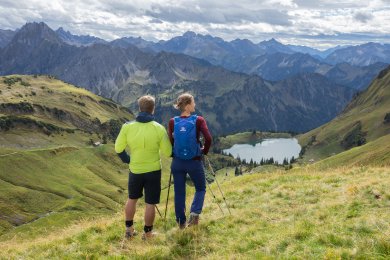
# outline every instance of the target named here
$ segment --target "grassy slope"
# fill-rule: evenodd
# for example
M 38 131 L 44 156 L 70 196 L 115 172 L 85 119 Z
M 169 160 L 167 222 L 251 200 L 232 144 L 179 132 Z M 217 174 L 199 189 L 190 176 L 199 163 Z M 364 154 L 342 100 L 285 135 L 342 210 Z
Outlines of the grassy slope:
M 215 259 L 228 258 L 295 257 L 299 258 L 326 259 L 357 257 L 367 259 L 385 259 L 390 257 L 390 216 L 388 211 L 390 204 L 390 172 L 388 168 L 372 167 L 343 167 L 313 172 L 310 168 L 303 168 L 287 172 L 281 171 L 265 174 L 255 174 L 221 180 L 221 185 L 232 211 L 232 216 L 228 216 L 226 208 L 220 200 L 226 215 L 222 214 L 208 192 L 200 226 L 181 231 L 175 227 L 172 204 L 171 200 L 168 215 L 168 220 L 165 224 L 158 216 L 155 226 L 161 235 L 153 241 L 146 243 L 138 237 L 129 242 L 122 241 L 123 223 L 121 214 L 114 215 L 110 218 L 96 218 L 91 221 L 81 221 L 76 225 L 61 229 L 61 237 L 56 236 L 58 231 L 33 240 L 17 236 L 10 240 L 0 243 L 0 251 L 3 256 L 22 258 L 50 258 L 65 257 L 70 259 L 92 257 L 159 258 L 208 258 Z M 136 216 L 136 229 L 142 230 L 142 205 Z M 215 183 L 212 187 L 214 193 L 219 194 Z
M 21 118 L 29 118 L 37 121 L 51 124 L 64 129 L 74 129 L 76 134 L 70 135 L 66 132 L 62 131 L 60 136 L 53 134 L 49 136 L 39 129 L 22 126 L 19 124 L 14 128 L 9 131 L 2 131 L 0 138 L 0 153 L 6 153 L 10 150 L 57 147 L 61 145 L 84 146 L 87 141 L 91 138 L 96 141 L 101 140 L 96 134 L 98 131 L 90 130 L 95 128 L 92 122 L 97 119 L 103 124 L 111 119 L 125 121 L 134 117 L 124 107 L 117 105 L 111 101 L 98 96 L 84 89 L 73 86 L 48 76 L 40 76 L 36 77 L 23 75 L 0 76 L 0 104 L 18 104 L 23 101 L 30 104 L 35 108 L 33 113 L 23 113 L 19 111 L 12 111 L 5 109 L 0 110 L 0 116 L 15 116 Z M 67 114 L 68 115 L 56 117 L 54 108 Z M 47 108 L 44 112 L 36 106 L 42 106 Z M 7 84 L 7 80 L 14 80 L 14 84 Z M 50 113 L 47 109 L 51 109 Z M 8 151 L 3 152 L 3 149 Z
M 5 228 L 11 224 L 16 225 L 35 220 L 49 213 L 59 214 L 73 212 L 82 212 L 102 210 L 116 211 L 118 203 L 124 200 L 122 194 L 126 192 L 126 172 L 121 170 L 127 168 L 121 164 L 114 155 L 112 146 L 103 146 L 98 148 L 76 148 L 69 147 L 47 150 L 42 150 L 19 152 L 13 155 L 0 157 L 0 179 L 1 191 L 0 208 L 4 215 L 1 223 Z
M 367 141 L 372 141 L 382 136 L 390 134 L 390 124 L 383 124 L 386 113 L 390 113 L 390 69 L 382 73 L 381 77 L 376 78 L 372 83 L 368 89 L 351 102 L 342 114 L 330 122 L 320 127 L 298 137 L 300 145 L 307 145 L 312 136 L 316 136 L 316 141 L 310 146 L 307 149 L 304 159 L 308 160 L 312 158 L 316 160 L 326 158 L 334 153 L 338 153 L 344 150 L 340 144 L 344 137 L 351 129 L 356 122 L 360 121 L 362 125 L 362 131 L 366 133 L 366 137 Z
M 109 216 L 96 216 L 87 220 L 81 220 L 72 225 L 57 225 L 69 216 L 60 217 L 53 215 L 42 218 L 35 222 L 17 228 L 0 238 L 0 257 L 31 258 L 94 258 L 109 257 L 170 259 L 175 258 L 291 258 L 334 259 L 343 258 L 386 259 L 390 258 L 390 217 L 388 210 L 390 206 L 390 147 L 389 136 L 385 136 L 377 140 L 342 153 L 312 165 L 287 171 L 265 167 L 256 173 L 233 178 L 234 169 L 228 169 L 228 177 L 222 169 L 218 178 L 233 215 L 228 217 L 228 212 L 216 184 L 210 185 L 224 211 L 222 215 L 208 188 L 201 224 L 198 228 L 190 228 L 182 232 L 175 227 L 172 190 L 169 204 L 168 219 L 165 223 L 158 215 L 155 225 L 160 234 L 158 238 L 146 244 L 138 237 L 129 242 L 123 241 L 123 215 L 121 206 L 117 206 L 117 213 L 111 212 Z M 144 206 L 141 201 L 135 220 L 137 229 L 142 231 Z M 165 172 L 163 183 L 167 183 L 169 160 L 163 160 Z M 165 189 L 158 209 L 164 214 L 166 191 Z M 188 205 L 193 193 L 193 188 L 189 188 Z
M 83 118 L 98 118 L 102 123 L 113 118 L 129 117 L 129 114 L 119 104 L 116 109 L 98 101 L 106 101 L 116 105 L 111 101 L 96 95 L 82 88 L 79 88 L 48 76 L 40 76 L 36 77 L 25 75 L 0 76 L 0 91 L 1 89 L 0 103 L 13 103 L 26 102 L 43 105 L 50 108 L 54 108 L 66 110 Z M 22 79 L 9 86 L 5 81 L 7 79 L 13 79 L 19 78 Z M 28 83 L 27 86 L 20 82 Z M 39 117 L 38 113 L 36 116 Z
M 386 135 L 362 146 L 356 147 L 349 150 L 325 159 L 318 162 L 312 165 L 313 168 L 318 169 L 328 169 L 341 166 L 350 167 L 367 165 L 381 167 L 390 167 L 390 135 Z
M 50 123 L 56 126 L 67 129 L 75 129 L 74 134 L 64 131 L 47 134 L 40 129 L 29 125 L 17 124 L 8 131 L 0 131 L 0 235 L 6 232 L 10 235 L 23 231 L 30 230 L 29 237 L 38 229 L 62 227 L 69 224 L 71 220 L 98 214 L 117 212 L 119 207 L 123 206 L 127 192 L 127 165 L 122 164 L 116 156 L 112 144 L 94 148 L 86 144 L 91 138 L 95 141 L 101 141 L 101 134 L 86 131 L 92 120 L 96 118 L 102 123 L 112 119 L 122 120 L 134 117 L 126 109 L 91 93 L 84 89 L 78 88 L 47 76 L 28 76 L 14 75 L 0 78 L 0 105 L 4 105 L 0 115 L 5 116 L 11 115 L 21 118 L 27 117 L 42 122 Z M 25 101 L 33 106 L 34 111 L 25 113 L 17 110 L 3 109 L 11 103 L 18 104 Z M 69 116 L 62 118 L 57 117 L 52 113 L 55 109 L 65 111 Z M 43 106 L 49 108 L 44 111 L 38 108 Z M 33 221 L 34 225 L 21 225 Z
M 48 229 L 62 227 L 68 225 L 70 220 L 98 214 L 111 214 L 121 209 L 127 197 L 127 186 L 128 166 L 120 162 L 115 154 L 113 144 L 94 148 L 90 147 L 81 148 L 71 147 L 43 150 L 25 151 L 9 156 L 0 156 L 0 210 L 3 216 L 0 221 L 0 233 L 6 233 L 6 237 L 10 237 L 21 232 L 33 230 L 33 234 L 27 234 L 30 236 L 42 234 L 43 228 Z M 164 158 L 163 183 L 168 183 L 169 170 L 165 166 L 169 166 L 169 159 Z M 32 225 L 19 225 L 24 223 L 39 220 Z M 52 223 L 48 226 L 44 223 Z

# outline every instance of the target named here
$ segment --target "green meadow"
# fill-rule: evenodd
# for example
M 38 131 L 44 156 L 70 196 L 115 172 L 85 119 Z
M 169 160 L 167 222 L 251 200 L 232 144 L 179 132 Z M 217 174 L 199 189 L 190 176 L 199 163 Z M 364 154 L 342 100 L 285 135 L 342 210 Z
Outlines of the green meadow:
M 139 236 L 129 241 L 123 239 L 124 228 L 123 215 L 119 207 L 116 213 L 79 220 L 73 224 L 53 229 L 40 236 L 31 238 L 23 232 L 31 232 L 16 228 L 10 236 L 3 236 L 0 245 L 0 254 L 5 258 L 21 258 L 25 259 L 44 258 L 89 259 L 105 258 L 158 259 L 206 258 L 211 259 L 256 259 L 260 258 L 273 259 L 279 258 L 314 259 L 388 259 L 390 255 L 390 194 L 388 188 L 390 184 L 390 171 L 388 167 L 357 166 L 353 167 L 340 166 L 329 170 L 312 170 L 308 167 L 294 169 L 289 171 L 276 170 L 271 173 L 257 173 L 231 178 L 219 177 L 219 181 L 232 215 L 228 213 L 227 207 L 215 184 L 210 185 L 212 190 L 216 195 L 216 201 L 207 190 L 204 212 L 199 226 L 180 230 L 175 226 L 172 197 L 169 202 L 167 221 L 157 215 L 155 230 L 160 233 L 154 240 L 143 242 Z M 135 220 L 135 228 L 141 231 L 143 226 L 143 206 L 141 202 Z M 159 206 L 162 213 L 166 196 L 162 195 L 162 202 Z M 30 224 L 39 229 L 40 222 Z M 190 203 L 190 192 L 187 203 Z

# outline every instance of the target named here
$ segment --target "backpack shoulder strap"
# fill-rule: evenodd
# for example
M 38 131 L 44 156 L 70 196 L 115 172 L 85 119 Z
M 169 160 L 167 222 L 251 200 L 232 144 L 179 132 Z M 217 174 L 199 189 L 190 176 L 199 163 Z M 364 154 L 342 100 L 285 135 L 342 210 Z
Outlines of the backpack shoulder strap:
M 195 124 L 196 124 L 196 121 L 198 117 L 195 113 L 194 115 L 190 116 L 189 119 L 189 120 Z

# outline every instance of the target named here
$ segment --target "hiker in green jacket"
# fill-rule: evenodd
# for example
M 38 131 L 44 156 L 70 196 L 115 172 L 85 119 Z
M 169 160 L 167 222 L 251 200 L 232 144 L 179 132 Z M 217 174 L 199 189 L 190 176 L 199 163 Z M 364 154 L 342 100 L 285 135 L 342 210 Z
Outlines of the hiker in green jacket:
M 161 167 L 160 152 L 167 157 L 171 156 L 172 151 L 172 147 L 165 128 L 154 120 L 155 99 L 151 96 L 147 95 L 138 99 L 139 113 L 135 120 L 127 123 L 123 125 L 115 143 L 115 150 L 124 163 L 129 163 L 130 172 L 128 182 L 128 190 L 129 194 L 125 209 L 125 222 L 126 228 L 125 237 L 130 238 L 137 234 L 133 227 L 133 220 L 135 213 L 137 200 L 143 196 L 143 189 L 145 193 L 145 202 L 146 206 L 144 220 L 145 221 L 143 239 L 151 238 L 155 234 L 152 230 L 155 217 L 155 205 L 159 203 L 160 199 L 161 185 Z M 128 145 L 130 156 L 125 150 Z

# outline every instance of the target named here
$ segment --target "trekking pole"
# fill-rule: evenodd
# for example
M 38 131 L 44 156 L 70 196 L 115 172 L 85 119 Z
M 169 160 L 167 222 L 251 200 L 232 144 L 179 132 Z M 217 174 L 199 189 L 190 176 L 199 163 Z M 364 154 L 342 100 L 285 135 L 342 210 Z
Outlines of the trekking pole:
M 232 215 L 229 207 L 226 200 L 221 188 L 220 187 L 220 186 L 214 171 L 212 167 L 209 159 L 208 158 L 207 156 L 206 158 L 209 165 L 210 171 L 211 169 L 212 175 L 213 175 L 218 187 L 221 194 L 228 210 L 230 215 Z
M 166 204 L 164 216 L 164 221 L 166 221 L 167 210 L 169 197 L 171 183 L 172 173 L 171 171 L 169 179 L 168 191 L 167 195 Z
M 216 197 L 211 188 L 206 178 L 206 182 L 211 193 L 215 201 L 222 213 L 224 216 L 224 213 L 221 207 L 217 201 Z
M 155 207 L 156 208 L 158 213 L 160 217 L 161 219 L 162 217 L 161 212 L 159 210 L 156 204 Z

